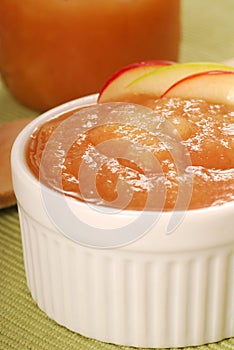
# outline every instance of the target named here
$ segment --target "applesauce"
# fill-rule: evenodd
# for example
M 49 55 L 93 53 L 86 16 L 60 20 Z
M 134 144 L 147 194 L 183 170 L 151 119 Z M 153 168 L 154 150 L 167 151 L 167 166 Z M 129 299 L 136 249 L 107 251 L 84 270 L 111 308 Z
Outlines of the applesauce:
M 71 117 L 78 120 L 81 116 L 79 110 L 58 117 L 47 122 L 34 132 L 28 143 L 26 151 L 27 164 L 36 177 L 40 179 L 45 185 L 74 198 L 96 204 L 123 208 L 123 203 L 127 203 L 124 209 L 143 210 L 146 206 L 150 210 L 170 210 L 195 209 L 224 204 L 234 200 L 234 148 L 233 127 L 234 108 L 221 104 L 212 104 L 203 100 L 183 100 L 179 98 L 167 98 L 157 99 L 143 98 L 140 103 L 155 112 L 157 117 L 150 121 L 150 129 L 155 122 L 156 133 L 149 132 L 144 113 L 136 125 L 125 124 L 116 119 L 117 122 L 96 126 L 90 122 L 96 118 L 92 108 L 89 117 L 90 128 L 84 134 L 77 134 L 71 145 L 65 147 L 66 139 L 75 127 L 68 130 L 58 131 L 59 139 L 55 140 L 52 150 L 43 160 L 43 169 L 41 169 L 41 163 L 45 149 L 57 129 Z M 97 148 L 109 140 L 119 140 L 129 143 L 124 144 L 124 154 L 119 151 L 120 143 L 117 143 L 116 149 L 111 149 L 111 156 L 107 157 Z M 141 156 L 142 148 L 147 151 L 143 155 L 144 160 L 147 164 L 145 173 Z M 84 175 L 81 182 L 80 174 L 84 163 L 86 167 Z M 61 175 L 61 187 L 58 183 L 57 175 Z M 95 178 L 89 175 L 94 168 Z M 122 204 L 118 199 L 119 193 L 122 197 Z M 190 194 L 187 208 L 185 204 Z M 183 157 L 188 159 L 183 163 Z M 156 159 L 157 166 L 153 167 Z M 178 205 L 179 192 L 180 200 Z M 93 180 L 94 184 L 90 185 Z
M 29 107 L 42 111 L 60 104 L 66 101 L 98 91 L 108 77 L 121 67 L 135 61 L 154 59 L 177 60 L 179 47 L 180 18 L 180 0 L 140 0 L 136 1 L 126 0 L 96 0 L 90 1 L 86 0 L 36 0 L 0 0 L 0 68 L 1 74 L 8 88 L 17 99 Z

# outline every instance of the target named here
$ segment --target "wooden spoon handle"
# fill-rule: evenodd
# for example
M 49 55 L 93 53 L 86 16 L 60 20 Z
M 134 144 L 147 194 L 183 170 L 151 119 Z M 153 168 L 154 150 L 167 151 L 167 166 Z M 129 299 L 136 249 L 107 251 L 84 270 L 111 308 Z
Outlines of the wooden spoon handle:
M 0 124 L 0 208 L 5 208 L 16 204 L 16 200 L 13 188 L 11 175 L 10 156 L 11 149 L 14 141 L 19 132 L 33 119 L 31 118 L 26 118 L 13 121 Z

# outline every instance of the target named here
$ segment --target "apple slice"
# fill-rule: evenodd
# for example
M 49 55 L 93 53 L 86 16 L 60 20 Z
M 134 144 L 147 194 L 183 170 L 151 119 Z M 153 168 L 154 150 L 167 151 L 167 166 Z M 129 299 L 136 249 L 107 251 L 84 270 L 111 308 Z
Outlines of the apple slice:
M 125 87 L 129 85 L 133 81 L 142 75 L 144 75 L 156 70 L 161 67 L 171 65 L 175 62 L 167 61 L 160 61 L 154 60 L 156 61 L 147 61 L 137 62 L 122 68 L 111 76 L 104 85 L 101 89 L 98 98 L 98 102 L 108 102 L 115 98 L 117 92 L 124 91 Z
M 211 71 L 209 72 L 199 73 L 187 77 L 177 82 L 168 89 L 161 97 L 180 97 L 184 99 L 203 99 L 209 102 L 214 103 L 222 103 L 234 106 L 234 71 Z
M 137 96 L 148 96 L 154 98 L 158 98 L 173 85 L 178 81 L 188 76 L 198 73 L 212 71 L 216 70 L 223 71 L 234 71 L 234 67 L 217 63 L 205 63 L 199 62 L 197 63 L 191 63 L 179 64 L 165 65 L 157 68 L 150 71 L 145 74 L 141 74 L 140 69 L 135 71 L 135 73 L 139 74 L 137 78 L 130 81 L 130 78 L 127 84 L 119 86 L 114 84 L 112 88 L 111 93 L 109 93 L 109 89 L 102 89 L 101 94 L 98 100 L 99 103 L 103 102 L 118 101 L 125 101 L 134 102 Z

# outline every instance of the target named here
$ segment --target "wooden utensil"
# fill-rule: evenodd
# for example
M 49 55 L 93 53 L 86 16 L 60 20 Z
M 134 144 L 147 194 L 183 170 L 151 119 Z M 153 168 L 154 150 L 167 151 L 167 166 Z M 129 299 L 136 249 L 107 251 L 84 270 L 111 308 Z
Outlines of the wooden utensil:
M 13 188 L 11 175 L 10 156 L 11 149 L 14 141 L 19 132 L 33 119 L 31 118 L 26 118 L 13 121 L 0 124 L 0 208 L 5 208 L 16 204 L 16 200 Z

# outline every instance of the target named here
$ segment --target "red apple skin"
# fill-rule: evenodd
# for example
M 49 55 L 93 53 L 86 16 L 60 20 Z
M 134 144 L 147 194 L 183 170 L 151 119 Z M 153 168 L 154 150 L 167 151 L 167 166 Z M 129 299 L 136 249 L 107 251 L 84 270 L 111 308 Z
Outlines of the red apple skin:
M 166 92 L 161 95 L 161 98 L 165 97 L 169 98 L 173 97 L 177 97 L 185 99 L 202 99 L 207 101 L 211 103 L 217 103 L 229 105 L 234 106 L 234 71 L 230 70 L 231 71 L 213 70 L 215 71 L 202 72 L 195 74 L 189 76 L 178 81 L 169 88 Z
M 128 65 L 122 68 L 113 74 L 105 83 L 99 92 L 98 101 L 99 102 L 105 90 L 120 77 L 127 72 L 130 72 L 128 71 L 139 69 L 143 67 L 152 67 L 153 69 L 163 67 L 161 66 L 166 66 L 171 65 L 176 63 L 177 62 L 162 60 L 150 60 L 146 61 L 136 62 L 135 63 Z

